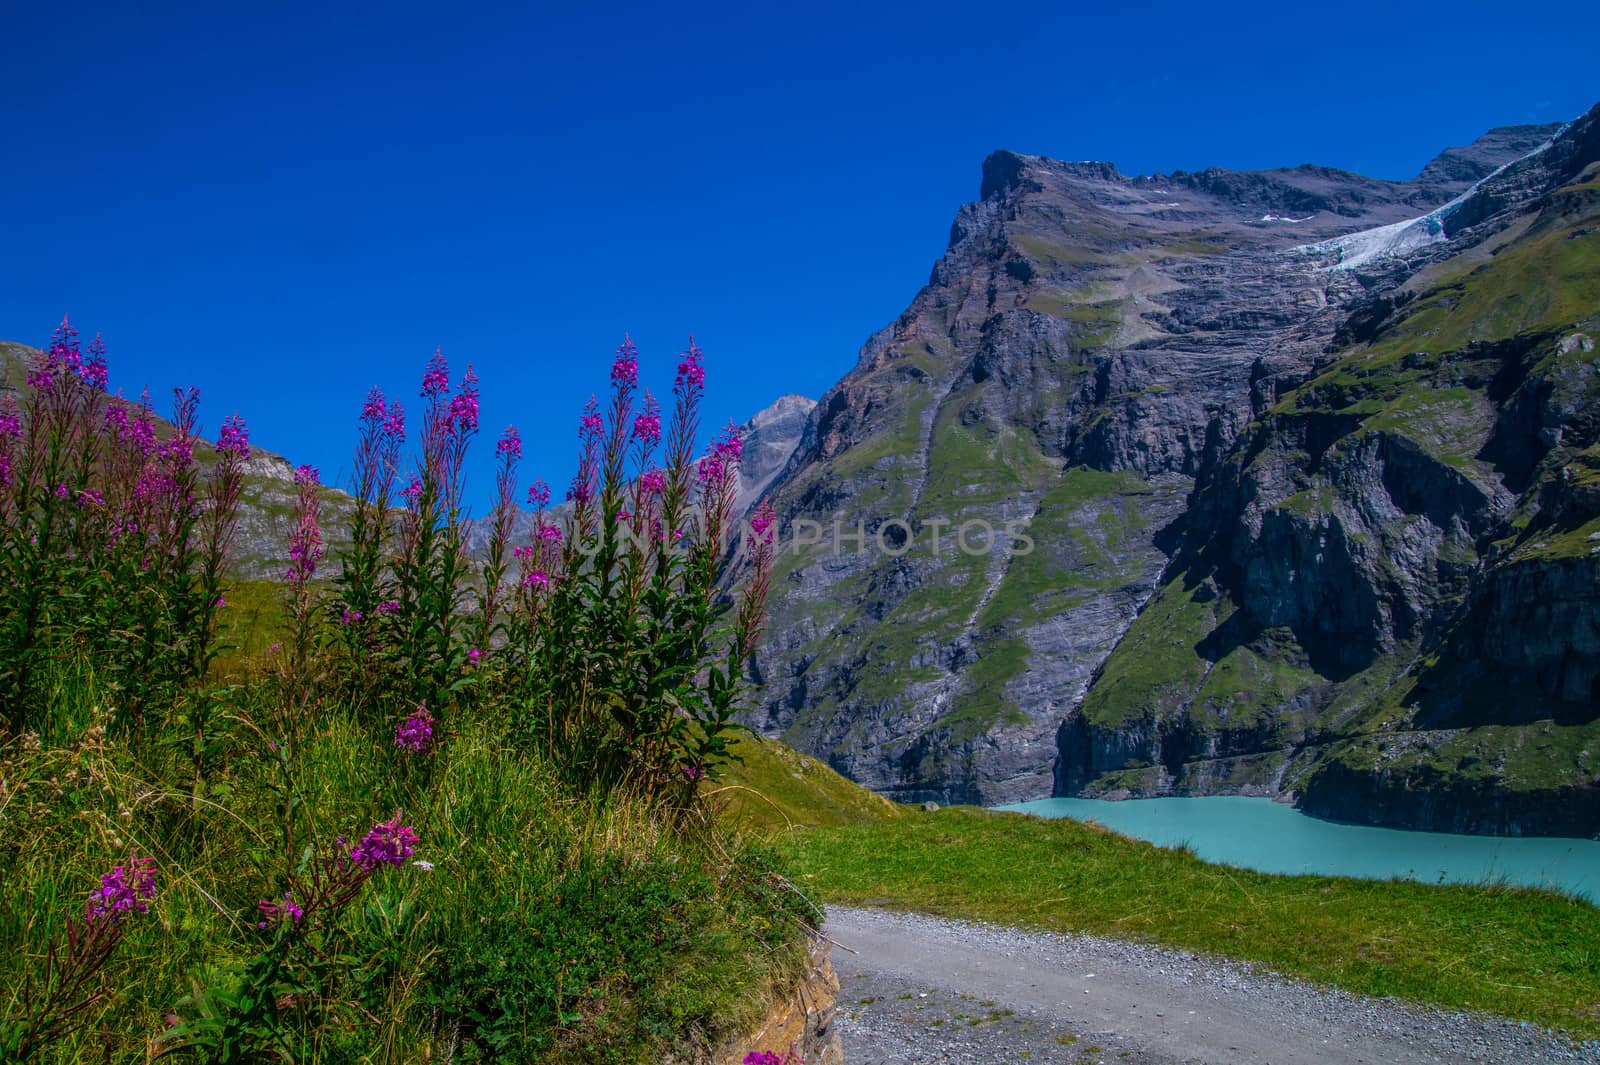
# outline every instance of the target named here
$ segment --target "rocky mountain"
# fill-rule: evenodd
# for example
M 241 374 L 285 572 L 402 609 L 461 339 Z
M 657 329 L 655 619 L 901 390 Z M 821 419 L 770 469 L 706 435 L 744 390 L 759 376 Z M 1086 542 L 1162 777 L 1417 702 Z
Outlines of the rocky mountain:
M 768 489 L 784 530 L 770 636 L 754 667 L 763 697 L 750 721 L 896 799 L 995 802 L 1062 794 L 1256 793 L 1293 797 L 1313 813 L 1463 831 L 1590 833 L 1600 829 L 1600 355 L 1600 108 L 1563 127 L 1508 127 L 1442 153 L 1411 181 L 1384 181 L 1323 167 L 1125 177 L 1109 163 L 1068 163 L 999 151 L 984 162 L 980 199 L 957 212 L 948 247 L 908 310 L 865 344 L 855 368 L 820 400 L 788 465 Z
M 780 397 L 741 426 L 742 456 L 740 466 L 741 488 L 735 507 L 741 514 L 757 501 L 787 465 L 803 435 L 810 416 L 816 405 L 815 401 L 795 393 Z

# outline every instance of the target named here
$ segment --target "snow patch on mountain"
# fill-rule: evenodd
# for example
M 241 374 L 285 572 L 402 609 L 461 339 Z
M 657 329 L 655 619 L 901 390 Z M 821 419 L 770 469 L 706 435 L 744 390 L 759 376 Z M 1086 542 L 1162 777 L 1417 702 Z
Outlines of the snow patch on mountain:
M 1569 122 L 1556 131 L 1551 137 L 1522 157 L 1502 165 L 1447 203 L 1419 217 L 1360 231 L 1317 243 L 1299 246 L 1291 250 L 1315 256 L 1338 255 L 1337 262 L 1322 269 L 1327 272 L 1352 270 L 1380 259 L 1400 257 L 1421 248 L 1450 240 L 1448 220 L 1486 184 L 1508 169 L 1547 150 L 1568 127 Z M 1269 216 L 1262 220 L 1291 220 Z

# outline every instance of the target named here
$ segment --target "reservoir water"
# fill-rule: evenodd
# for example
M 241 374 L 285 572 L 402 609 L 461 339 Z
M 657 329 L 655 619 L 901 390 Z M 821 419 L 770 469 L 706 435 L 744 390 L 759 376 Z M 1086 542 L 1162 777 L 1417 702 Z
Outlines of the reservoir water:
M 1323 821 L 1267 798 L 1220 796 L 1216 797 L 1138 799 L 1118 801 L 1069 798 L 1052 798 L 999 807 L 1042 817 L 1093 820 L 1114 831 L 1168 848 L 1188 844 L 1202 860 L 1272 873 L 1331 875 L 1370 878 L 1404 878 L 1430 883 L 1476 883 L 1491 881 L 1550 888 L 1600 903 L 1600 841 L 1564 838 L 1507 838 L 1398 830 Z

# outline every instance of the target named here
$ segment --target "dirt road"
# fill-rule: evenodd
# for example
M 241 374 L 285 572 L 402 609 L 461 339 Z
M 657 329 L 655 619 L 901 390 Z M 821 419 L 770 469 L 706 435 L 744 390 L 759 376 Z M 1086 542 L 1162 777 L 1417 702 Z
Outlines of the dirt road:
M 826 931 L 838 943 L 832 955 L 841 980 L 837 1022 L 849 1065 L 998 1065 L 1002 1063 L 1226 1063 L 1230 1065 L 1394 1065 L 1600 1062 L 1600 1043 L 1576 1044 L 1529 1025 L 1479 1015 L 1425 1009 L 1332 991 L 1210 957 L 1092 937 L 1042 934 L 879 911 L 830 908 Z

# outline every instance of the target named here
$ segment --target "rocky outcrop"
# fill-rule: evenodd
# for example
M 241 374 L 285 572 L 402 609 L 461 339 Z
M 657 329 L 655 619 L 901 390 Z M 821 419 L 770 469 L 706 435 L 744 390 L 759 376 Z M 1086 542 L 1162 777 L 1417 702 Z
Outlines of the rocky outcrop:
M 806 967 L 798 984 L 771 1007 L 762 1021 L 754 1030 L 712 1055 L 713 1065 L 740 1065 L 752 1054 L 770 1054 L 789 1062 L 811 1065 L 843 1065 L 844 1058 L 840 1035 L 833 1023 L 839 984 L 831 962 L 831 941 L 818 934 L 809 943 Z
M 790 393 L 780 397 L 741 426 L 742 455 L 740 465 L 740 490 L 734 509 L 741 514 L 756 502 L 785 467 L 804 434 L 807 423 L 816 403 L 806 397 Z
M 821 399 L 789 464 L 768 490 L 784 529 L 770 638 L 754 666 L 764 697 L 750 721 L 899 800 L 1000 802 L 1050 794 L 1248 791 L 1316 799 L 1337 744 L 1364 730 L 1435 734 L 1459 709 L 1439 691 L 1450 662 L 1474 661 L 1504 683 L 1539 672 L 1527 721 L 1569 720 L 1598 659 L 1582 630 L 1586 573 L 1515 571 L 1544 528 L 1587 536 L 1589 475 L 1571 466 L 1593 445 L 1595 364 L 1579 339 L 1594 330 L 1592 173 L 1600 114 L 1560 127 L 1515 127 L 1443 154 L 1412 182 L 1385 182 L 1326 168 L 1123 177 L 1110 163 L 1062 163 L 1001 151 L 984 163 L 981 199 L 958 212 L 949 247 L 909 309 L 864 346 L 855 369 Z M 1548 619 L 1522 640 L 1513 621 L 1528 595 L 1542 595 Z

